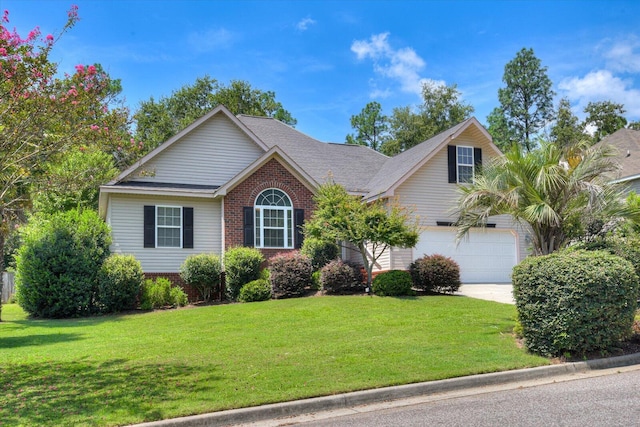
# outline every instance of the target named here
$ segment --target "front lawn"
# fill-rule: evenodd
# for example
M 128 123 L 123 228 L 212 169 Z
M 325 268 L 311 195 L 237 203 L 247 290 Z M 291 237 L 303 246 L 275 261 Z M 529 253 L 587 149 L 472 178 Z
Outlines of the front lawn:
M 0 426 L 19 425 L 120 425 L 365 389 L 549 364 L 549 360 L 528 354 L 517 346 L 512 334 L 515 306 L 461 297 L 439 296 L 404 298 L 354 297 L 319 297 L 216 306 L 72 320 L 30 320 L 17 305 L 3 305 L 0 327 Z

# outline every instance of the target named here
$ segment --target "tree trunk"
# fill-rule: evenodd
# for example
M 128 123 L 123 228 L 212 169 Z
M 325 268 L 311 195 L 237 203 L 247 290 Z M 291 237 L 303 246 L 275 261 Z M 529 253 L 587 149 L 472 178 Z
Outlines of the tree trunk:
M 363 264 L 365 268 L 367 275 L 367 291 L 370 295 L 372 292 L 372 275 L 373 263 L 370 263 L 367 254 L 366 246 L 364 244 L 360 244 L 359 249 L 363 260 Z

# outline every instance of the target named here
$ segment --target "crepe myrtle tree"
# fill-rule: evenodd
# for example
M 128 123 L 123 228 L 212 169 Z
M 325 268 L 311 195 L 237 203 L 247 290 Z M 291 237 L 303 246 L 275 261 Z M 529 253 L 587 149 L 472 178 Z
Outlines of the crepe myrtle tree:
M 306 236 L 318 238 L 330 241 L 335 241 L 344 246 L 351 244 L 358 249 L 362 257 L 362 261 L 367 274 L 367 288 L 371 289 L 373 267 L 385 251 L 391 247 L 411 248 L 417 244 L 419 231 L 418 218 L 412 216 L 410 212 L 395 202 L 375 201 L 371 203 L 366 203 L 358 196 L 349 194 L 343 186 L 330 181 L 319 187 L 315 197 L 316 208 L 304 229 Z
M 9 12 L 5 10 L 0 19 L 0 254 L 4 253 L 4 243 L 9 235 L 12 226 L 24 216 L 24 211 L 30 208 L 32 192 L 42 180 L 47 179 L 44 166 L 54 158 L 87 145 L 94 145 L 108 152 L 128 149 L 133 144 L 126 130 L 128 117 L 127 109 L 113 108 L 114 94 L 118 91 L 119 83 L 109 78 L 99 65 L 76 65 L 74 74 L 59 76 L 57 64 L 50 59 L 50 54 L 58 39 L 78 21 L 77 7 L 72 5 L 65 25 L 59 33 L 43 35 L 37 27 L 24 38 L 9 26 Z M 0 272 L 4 268 L 0 257 Z

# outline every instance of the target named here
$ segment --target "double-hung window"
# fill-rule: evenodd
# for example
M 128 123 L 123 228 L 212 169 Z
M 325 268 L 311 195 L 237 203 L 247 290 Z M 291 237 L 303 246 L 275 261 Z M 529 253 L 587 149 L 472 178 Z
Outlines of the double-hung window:
M 182 207 L 162 206 L 156 206 L 156 221 L 157 225 L 156 230 L 157 235 L 156 237 L 157 247 L 178 248 L 182 247 Z
M 293 218 L 293 210 L 291 200 L 283 191 L 276 189 L 267 189 L 260 194 L 256 199 L 254 208 L 255 218 L 254 224 L 255 228 L 255 247 L 262 248 L 293 248 L 293 227 L 294 223 Z
M 463 146 L 457 146 L 457 183 L 468 183 L 472 182 L 474 174 L 474 151 L 473 147 Z

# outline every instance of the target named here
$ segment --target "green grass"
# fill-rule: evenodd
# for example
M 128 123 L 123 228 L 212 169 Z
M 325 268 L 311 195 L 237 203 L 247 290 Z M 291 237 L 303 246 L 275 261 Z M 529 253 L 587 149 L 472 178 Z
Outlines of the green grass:
M 139 314 L 71 320 L 29 320 L 17 305 L 3 305 L 0 327 L 0 426 L 19 425 L 120 425 L 392 385 L 432 380 L 548 364 L 548 360 L 528 354 L 517 346 L 512 334 L 515 306 L 459 297 L 387 298 L 356 296 L 309 298 L 214 306 Z

